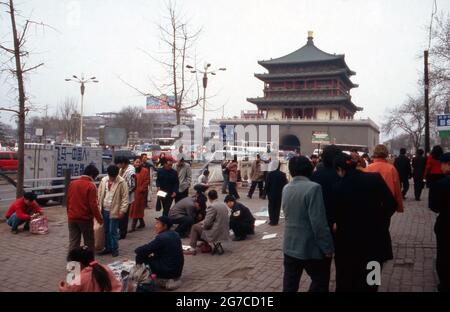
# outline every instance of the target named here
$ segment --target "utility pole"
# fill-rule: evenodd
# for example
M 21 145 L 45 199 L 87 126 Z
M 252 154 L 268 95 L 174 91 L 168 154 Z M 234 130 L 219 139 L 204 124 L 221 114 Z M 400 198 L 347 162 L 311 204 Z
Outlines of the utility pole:
M 429 114 L 429 83 L 428 62 L 428 50 L 425 50 L 424 53 L 424 95 L 425 117 L 425 153 L 429 153 L 430 151 L 430 135 Z

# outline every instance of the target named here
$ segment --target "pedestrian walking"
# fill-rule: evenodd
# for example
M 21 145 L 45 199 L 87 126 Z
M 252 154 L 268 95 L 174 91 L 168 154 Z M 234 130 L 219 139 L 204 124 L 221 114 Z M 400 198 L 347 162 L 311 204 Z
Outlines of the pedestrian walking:
M 107 169 L 107 175 L 102 179 L 98 189 L 98 200 L 99 208 L 102 213 L 105 233 L 105 248 L 98 254 L 103 255 L 111 253 L 113 257 L 117 257 L 119 254 L 118 248 L 119 248 L 118 242 L 120 237 L 119 230 L 120 220 L 125 216 L 128 211 L 129 207 L 128 201 L 129 195 L 127 182 L 119 174 L 119 168 L 114 165 L 110 165 Z
M 104 221 L 98 208 L 97 195 L 97 188 L 94 182 L 99 174 L 99 170 L 93 165 L 88 165 L 84 170 L 83 175 L 77 180 L 72 181 L 69 185 L 67 196 L 67 207 L 69 235 L 69 252 L 74 249 L 80 247 L 81 240 L 81 236 L 83 236 L 83 245 L 87 246 L 91 251 L 95 251 L 94 228 L 94 219 L 101 225 Z
M 429 189 L 429 198 L 428 196 L 429 202 L 429 208 L 431 208 L 432 204 L 431 202 L 434 197 L 433 195 L 434 189 L 434 183 L 444 177 L 441 167 L 440 159 L 444 153 L 442 146 L 437 145 L 432 148 L 431 154 L 428 156 L 424 175 L 426 180 L 426 184 Z
M 124 156 L 121 156 L 116 158 L 116 164 L 120 169 L 119 176 L 123 178 L 127 184 L 128 188 L 128 204 L 129 206 L 127 211 L 124 215 L 120 220 L 119 230 L 120 234 L 120 239 L 125 239 L 128 231 L 129 214 L 130 208 L 134 201 L 135 196 L 136 184 L 136 172 L 134 166 L 130 165 L 130 159 Z
M 147 197 L 150 180 L 150 176 L 148 170 L 143 165 L 139 157 L 134 160 L 134 166 L 136 174 L 136 186 L 133 203 L 130 206 L 129 216 L 132 220 L 132 223 L 130 232 L 135 232 L 136 228 L 140 229 L 145 227 L 144 216 L 144 212 L 147 201 Z M 139 222 L 139 226 L 137 226 L 138 220 Z
M 183 156 L 181 156 L 181 157 L 176 165 L 174 169 L 177 171 L 178 177 L 179 185 L 175 199 L 175 203 L 181 200 L 189 195 L 189 189 L 191 184 L 192 178 L 192 173 L 190 165 L 186 162 Z
M 142 166 L 148 170 L 149 178 L 149 186 L 146 191 L 145 198 L 146 198 L 145 207 L 146 209 L 148 206 L 148 204 L 151 200 L 151 196 L 149 197 L 151 187 L 152 179 L 152 170 L 156 170 L 155 165 L 154 165 L 152 160 L 147 157 L 149 156 L 145 153 L 143 153 L 142 155 L 141 153 L 141 158 Z
M 414 190 L 415 200 L 419 202 L 421 198 L 421 194 L 424 187 L 424 174 L 427 160 L 424 156 L 424 152 L 423 149 L 418 149 L 415 156 L 412 160 L 412 165 L 414 186 Z
M 259 192 L 259 198 L 262 199 L 265 197 L 264 192 L 264 173 L 262 170 L 261 166 L 262 162 L 259 154 L 256 154 L 256 159 L 252 162 L 250 174 L 251 185 L 249 191 L 247 195 L 247 197 L 251 199 L 256 188 L 256 186 L 258 186 Z
M 285 216 L 285 225 L 283 249 L 284 256 L 283 292 L 297 292 L 302 274 L 304 269 L 312 280 L 309 290 L 311 292 L 328 292 L 329 286 L 327 278 L 328 260 L 334 251 L 332 238 L 328 224 L 320 185 L 310 180 L 313 169 L 312 163 L 306 156 L 295 156 L 289 160 L 289 172 L 293 178 L 291 182 L 284 187 L 282 195 L 282 206 Z
M 375 146 L 373 153 L 373 163 L 368 166 L 364 171 L 370 173 L 379 173 L 391 191 L 397 203 L 396 212 L 404 212 L 403 197 L 401 191 L 400 179 L 397 170 L 387 159 L 389 156 L 389 151 L 385 145 L 380 144 Z
M 401 147 L 400 151 L 400 155 L 395 159 L 394 164 L 395 168 L 396 168 L 399 175 L 401 186 L 401 190 L 403 198 L 404 199 L 406 199 L 406 195 L 409 189 L 409 180 L 412 176 L 412 172 L 411 163 L 410 159 L 406 156 L 406 149 Z
M 342 153 L 335 158 L 335 168 L 342 179 L 334 185 L 333 190 L 336 211 L 335 240 L 336 292 L 365 291 L 371 292 L 379 290 L 377 285 L 369 285 L 367 278 L 369 272 L 367 268 L 369 263 L 374 261 L 380 265 L 380 269 L 385 261 L 393 258 L 392 245 L 389 230 L 390 219 L 397 206 L 395 198 L 379 173 L 366 173 L 356 169 L 357 163 L 348 155 Z
M 225 159 L 226 160 L 223 160 L 221 164 L 223 180 L 222 187 L 222 194 L 227 194 L 228 187 L 229 181 L 229 170 L 227 167 L 229 163 L 229 161 Z
M 234 155 L 234 157 L 232 161 L 227 165 L 227 169 L 229 174 L 229 179 L 228 186 L 229 194 L 232 195 L 237 199 L 241 198 L 240 197 L 237 191 L 238 170 L 238 166 L 237 155 Z
M 450 292 L 450 153 L 446 153 L 442 155 L 440 160 L 442 173 L 446 176 L 435 182 L 433 186 L 432 199 L 430 209 L 438 214 L 436 220 L 434 229 L 436 237 L 437 252 L 436 263 L 436 269 L 439 279 L 438 291 L 443 292 Z
M 160 190 L 165 193 L 165 196 L 158 195 L 157 200 L 156 207 L 156 211 L 163 210 L 163 215 L 168 216 L 169 211 L 173 201 L 179 189 L 179 185 L 178 176 L 177 172 L 172 168 L 172 159 L 166 159 L 162 168 L 158 169 L 157 174 L 157 178 L 156 183 L 158 194 Z
M 281 163 L 277 160 L 273 160 L 271 165 L 277 169 L 268 172 L 267 175 L 265 185 L 265 189 L 264 193 L 268 196 L 268 201 L 269 225 L 273 226 L 278 225 L 280 214 L 281 209 L 282 191 L 285 185 L 288 183 L 287 178 L 285 173 L 280 170 Z
M 322 166 L 317 166 L 311 177 L 311 181 L 318 183 L 322 188 L 322 194 L 327 218 L 327 222 L 334 240 L 335 238 L 332 229 L 335 222 L 336 209 L 333 198 L 333 186 L 341 179 L 334 167 L 334 160 L 341 152 L 337 146 L 333 145 L 329 145 L 323 149 L 322 158 Z M 332 257 L 326 259 L 327 261 L 327 274 L 326 278 L 329 284 L 331 273 Z

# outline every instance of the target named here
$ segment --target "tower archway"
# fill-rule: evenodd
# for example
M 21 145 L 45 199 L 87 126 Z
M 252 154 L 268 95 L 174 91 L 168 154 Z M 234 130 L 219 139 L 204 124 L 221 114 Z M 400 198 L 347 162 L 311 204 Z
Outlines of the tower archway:
M 293 151 L 300 151 L 300 147 L 301 145 L 300 141 L 297 136 L 290 134 L 291 135 L 286 135 L 281 139 L 280 150 Z

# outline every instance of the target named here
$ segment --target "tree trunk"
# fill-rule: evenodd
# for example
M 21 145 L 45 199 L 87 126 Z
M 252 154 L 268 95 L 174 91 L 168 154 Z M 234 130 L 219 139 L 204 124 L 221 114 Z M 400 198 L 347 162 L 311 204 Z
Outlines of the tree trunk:
M 22 66 L 21 63 L 20 46 L 16 24 L 14 7 L 13 0 L 9 1 L 10 10 L 10 14 L 13 33 L 14 50 L 16 69 L 16 74 L 18 86 L 19 100 L 18 130 L 18 166 L 17 181 L 16 196 L 19 197 L 23 196 L 24 178 L 24 154 L 25 132 L 25 102 L 26 100 L 24 87 Z

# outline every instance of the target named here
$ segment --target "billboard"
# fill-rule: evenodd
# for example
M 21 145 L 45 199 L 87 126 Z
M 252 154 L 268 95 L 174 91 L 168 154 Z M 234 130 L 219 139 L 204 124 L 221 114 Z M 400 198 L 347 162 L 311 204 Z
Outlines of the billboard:
M 118 146 L 122 146 L 127 145 L 127 136 L 126 129 L 122 128 L 102 127 L 100 128 L 99 129 L 99 144 L 101 145 Z
M 164 95 L 156 96 L 147 96 L 146 103 L 146 110 L 165 109 L 171 109 L 170 104 L 173 108 L 175 101 L 175 97 L 173 96 L 169 96 L 162 94 Z

